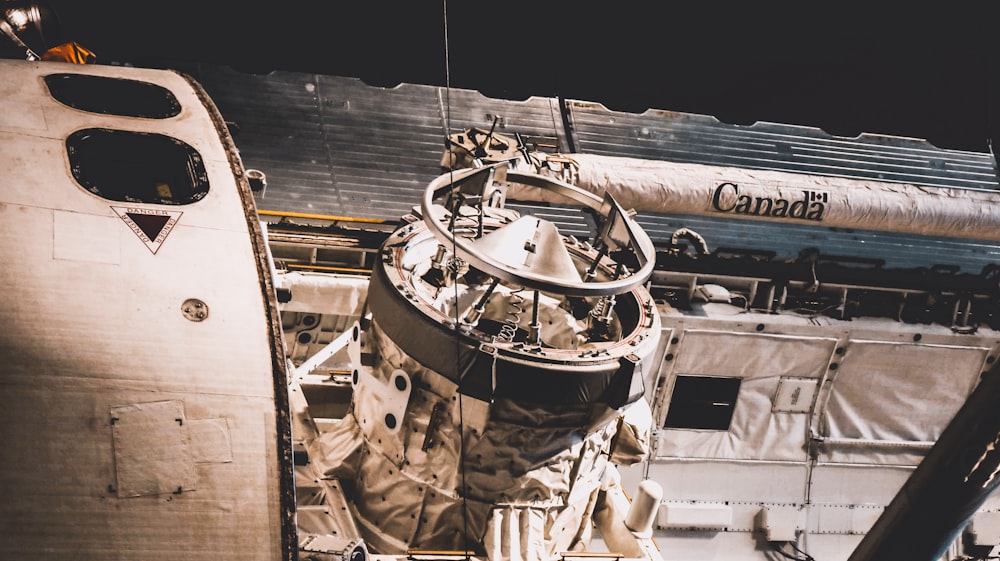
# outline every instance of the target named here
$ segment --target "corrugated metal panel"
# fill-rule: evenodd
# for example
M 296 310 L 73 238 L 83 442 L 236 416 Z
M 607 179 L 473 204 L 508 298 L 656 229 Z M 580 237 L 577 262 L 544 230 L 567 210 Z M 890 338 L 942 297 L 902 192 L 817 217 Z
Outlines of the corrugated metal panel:
M 600 104 L 578 101 L 567 101 L 575 138 L 579 152 L 614 156 L 782 171 L 829 176 L 872 179 L 925 185 L 996 190 L 999 186 L 993 160 L 990 154 L 939 149 L 923 140 L 875 135 L 862 135 L 857 138 L 834 137 L 814 128 L 771 123 L 759 123 L 749 126 L 724 124 L 713 117 L 656 110 L 650 110 L 640 114 L 609 111 Z
M 939 149 L 922 140 L 872 135 L 850 138 L 834 137 L 814 128 L 768 123 L 745 126 L 724 124 L 712 117 L 655 110 L 637 114 L 611 111 L 599 104 L 572 100 L 565 102 L 573 138 L 566 137 L 559 99 L 534 97 L 522 102 L 493 99 L 474 91 L 407 84 L 391 88 L 368 86 L 359 79 L 277 71 L 265 76 L 244 74 L 221 66 L 199 65 L 180 69 L 193 75 L 209 92 L 232 127 L 246 166 L 266 172 L 269 186 L 258 202 L 259 208 L 395 220 L 418 203 L 427 183 L 442 172 L 439 164 L 446 134 L 477 126 L 510 136 L 519 132 L 527 142 L 597 154 L 914 183 L 922 185 L 997 190 L 998 184 L 993 160 L 990 154 Z M 713 248 L 726 247 L 774 251 L 779 259 L 795 258 L 804 247 L 817 247 L 823 254 L 883 259 L 888 267 L 928 267 L 934 265 L 957 265 L 965 272 L 979 272 L 984 265 L 997 262 L 1000 246 L 971 240 L 949 239 L 690 216 L 646 215 L 638 218 L 656 243 L 666 243 L 675 229 L 685 226 L 700 232 Z M 574 235 L 584 236 L 593 230 L 593 220 L 577 210 L 526 204 L 521 211 L 539 213 Z
M 230 125 L 246 166 L 264 171 L 268 179 L 268 188 L 258 201 L 260 208 L 395 220 L 415 206 L 428 182 L 443 171 L 439 166 L 449 125 L 452 132 L 471 127 L 490 128 L 496 119 L 496 132 L 518 131 L 530 142 L 557 144 L 562 137 L 560 113 L 553 99 L 533 98 L 523 102 L 493 100 L 471 91 L 407 84 L 392 88 L 370 87 L 359 79 L 300 73 L 276 72 L 263 76 L 240 73 L 226 67 L 201 65 L 178 68 L 196 78 L 213 98 Z

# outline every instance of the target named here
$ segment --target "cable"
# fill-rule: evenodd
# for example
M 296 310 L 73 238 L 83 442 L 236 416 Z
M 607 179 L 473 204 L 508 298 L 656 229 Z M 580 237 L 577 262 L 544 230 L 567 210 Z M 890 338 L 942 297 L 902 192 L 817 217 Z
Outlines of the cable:
M 815 561 L 815 558 L 814 558 L 803 550 L 798 547 L 794 542 L 789 542 L 789 546 L 790 544 L 791 548 L 805 557 L 806 561 Z
M 469 529 L 465 459 L 464 418 L 462 393 L 461 393 L 464 376 L 459 378 L 456 390 L 458 397 L 459 429 L 458 433 L 459 441 L 459 470 L 462 501 L 463 532 L 462 536 L 463 544 L 462 548 L 465 553 L 465 560 L 469 561 L 471 553 L 469 549 Z M 442 0 L 445 77 L 445 124 L 446 140 L 451 137 L 450 107 L 450 61 L 448 27 L 448 17 L 447 0 Z M 458 282 L 453 282 L 455 303 L 454 310 L 455 315 L 454 319 L 455 325 L 454 334 L 456 371 L 460 371 L 461 363 L 461 336 L 458 327 L 460 318 Z M 452 258 L 457 258 L 457 236 L 453 231 L 451 236 L 452 242 Z M 451 185 L 454 184 L 453 176 L 454 166 L 449 166 L 448 173 L 452 175 Z M 453 212 L 458 213 L 460 209 L 456 208 Z
M 799 548 L 793 542 L 784 542 L 792 547 L 795 552 L 802 555 L 803 557 L 785 552 L 782 546 L 777 543 L 772 542 L 771 546 L 773 550 L 783 557 L 792 561 L 817 561 L 812 556 Z

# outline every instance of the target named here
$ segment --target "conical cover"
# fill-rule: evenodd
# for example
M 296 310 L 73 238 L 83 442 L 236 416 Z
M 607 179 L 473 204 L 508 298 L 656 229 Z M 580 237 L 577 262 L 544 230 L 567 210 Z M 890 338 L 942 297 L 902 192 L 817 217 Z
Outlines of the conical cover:
M 581 277 L 575 266 L 555 225 L 549 222 L 533 216 L 523 216 L 517 220 L 483 236 L 472 242 L 471 248 L 483 259 L 504 265 L 508 269 L 562 283 L 581 283 Z

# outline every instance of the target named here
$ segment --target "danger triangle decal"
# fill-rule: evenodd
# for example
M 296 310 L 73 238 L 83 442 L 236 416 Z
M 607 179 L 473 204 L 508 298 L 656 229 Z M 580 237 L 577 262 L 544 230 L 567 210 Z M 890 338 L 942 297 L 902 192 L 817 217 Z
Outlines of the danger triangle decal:
M 157 252 L 178 221 L 183 212 L 179 211 L 168 211 L 164 210 L 111 206 L 114 211 L 139 238 L 153 254 Z

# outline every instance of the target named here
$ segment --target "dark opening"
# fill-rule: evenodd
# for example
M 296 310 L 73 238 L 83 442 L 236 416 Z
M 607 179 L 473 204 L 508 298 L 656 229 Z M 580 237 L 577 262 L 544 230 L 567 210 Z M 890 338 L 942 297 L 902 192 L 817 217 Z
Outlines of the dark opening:
M 741 382 L 740 378 L 689 376 L 677 376 L 664 427 L 669 428 L 716 430 L 728 430 L 733 414 Z
M 152 83 L 135 80 L 78 74 L 62 73 L 44 76 L 44 80 L 52 96 L 58 101 L 72 108 L 93 113 L 122 116 L 161 119 L 173 117 L 180 113 L 181 105 L 172 92 L 161 86 Z
M 190 204 L 203 198 L 210 188 L 201 155 L 189 145 L 177 139 L 158 134 L 106 129 L 84 129 L 71 134 L 66 141 L 72 174 L 78 183 L 89 191 L 103 198 L 113 201 L 176 205 Z

